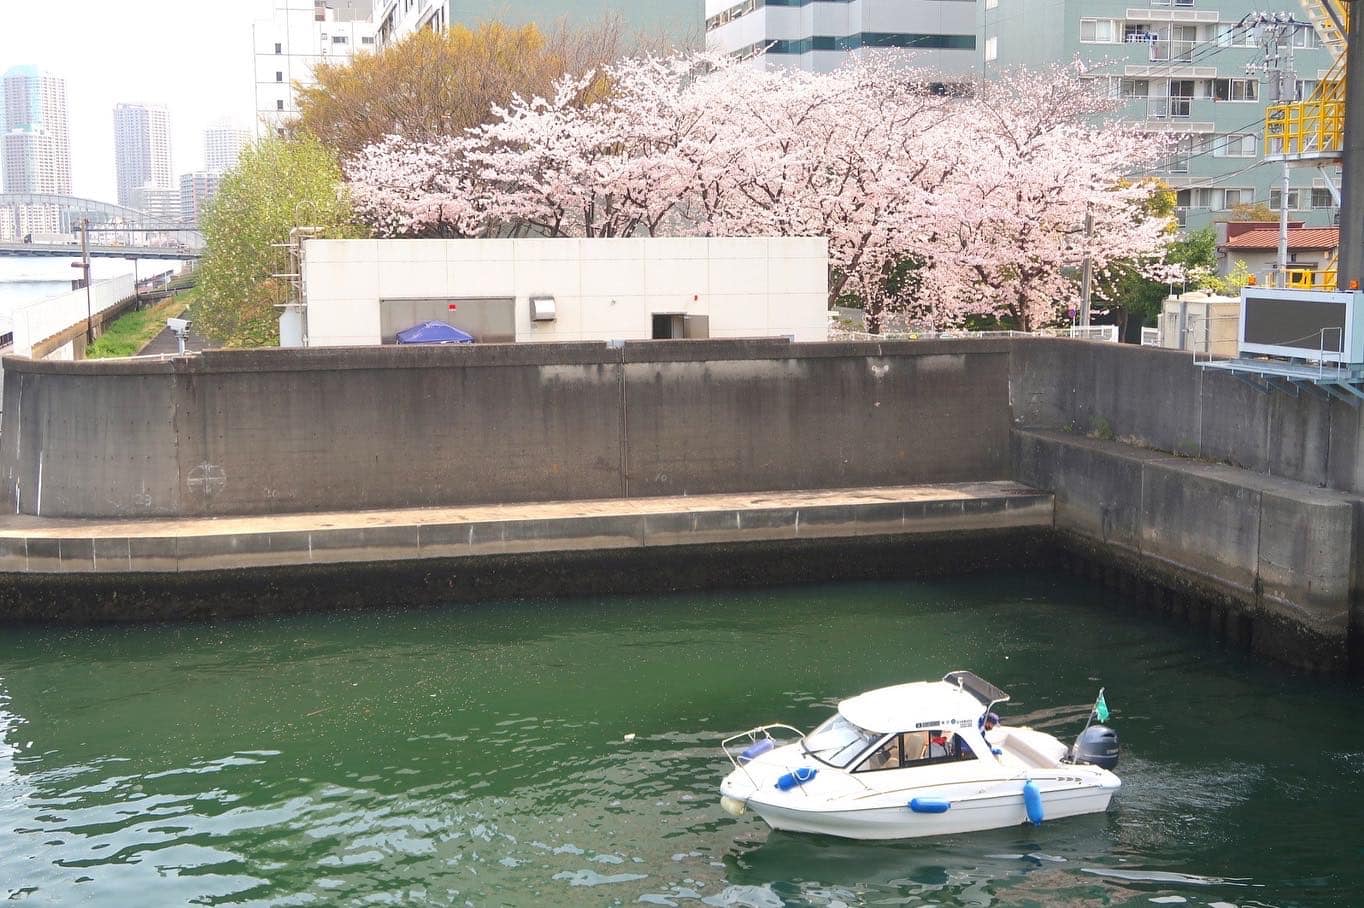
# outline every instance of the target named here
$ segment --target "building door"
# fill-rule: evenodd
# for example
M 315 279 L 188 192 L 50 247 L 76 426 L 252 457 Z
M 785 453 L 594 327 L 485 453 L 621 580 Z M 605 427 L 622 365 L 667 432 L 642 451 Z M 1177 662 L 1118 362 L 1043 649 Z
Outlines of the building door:
M 709 316 L 660 313 L 652 314 L 652 329 L 651 338 L 656 339 L 709 339 Z
M 680 339 L 685 338 L 685 325 L 684 316 L 680 314 L 656 314 L 652 314 L 652 339 Z

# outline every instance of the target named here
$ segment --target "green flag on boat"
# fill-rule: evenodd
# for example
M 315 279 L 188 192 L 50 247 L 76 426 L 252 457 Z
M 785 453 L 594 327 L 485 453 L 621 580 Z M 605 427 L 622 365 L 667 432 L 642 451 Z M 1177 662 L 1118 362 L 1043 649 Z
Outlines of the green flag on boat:
M 1106 703 L 1103 689 L 1102 688 L 1094 707 L 1094 712 L 1100 723 L 1108 721 L 1110 713 Z

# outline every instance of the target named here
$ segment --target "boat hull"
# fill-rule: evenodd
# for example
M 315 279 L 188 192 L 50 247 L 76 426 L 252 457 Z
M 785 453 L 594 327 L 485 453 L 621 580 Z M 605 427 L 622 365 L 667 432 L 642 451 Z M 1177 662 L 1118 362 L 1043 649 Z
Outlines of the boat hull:
M 835 810 L 797 808 L 749 800 L 746 807 L 775 829 L 867 840 L 884 840 L 949 835 L 1010 827 L 1029 822 L 1021 794 L 954 800 L 949 809 L 941 813 L 917 813 L 903 805 Z M 1042 797 L 1045 821 L 1107 811 L 1116 788 L 1095 786 L 1044 793 Z

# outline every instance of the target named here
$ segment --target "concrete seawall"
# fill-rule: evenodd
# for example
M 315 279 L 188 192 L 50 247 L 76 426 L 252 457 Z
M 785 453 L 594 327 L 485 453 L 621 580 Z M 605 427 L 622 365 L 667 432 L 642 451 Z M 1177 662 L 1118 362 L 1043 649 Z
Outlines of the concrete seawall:
M 1361 487 L 1359 412 L 1311 393 L 1269 395 L 1196 368 L 1188 354 L 1056 339 L 800 344 L 770 341 L 593 344 L 222 352 L 164 362 L 38 363 L 7 358 L 0 454 L 0 494 L 10 515 L 0 527 L 0 560 L 12 585 L 0 590 L 0 612 L 42 618 L 43 608 L 18 605 L 34 590 L 78 583 L 87 598 L 118 573 L 122 600 L 154 601 L 156 588 L 183 590 L 186 576 L 329 569 L 378 562 L 458 564 L 465 575 L 479 558 L 505 557 L 542 559 L 649 548 L 700 549 L 809 543 L 793 524 L 828 492 L 1017 481 L 1046 495 L 1046 517 L 1000 531 L 1048 535 L 1046 562 L 1059 550 L 1106 576 L 1116 570 L 1162 602 L 1177 596 L 1185 613 L 1214 614 L 1219 631 L 1276 660 L 1327 671 L 1343 671 L 1360 639 Z M 481 517 L 374 528 L 373 513 L 418 508 L 534 507 L 539 502 L 611 511 L 609 533 L 535 516 L 512 534 L 531 548 L 488 548 Z M 644 499 L 738 495 L 733 519 L 770 535 L 663 540 L 654 529 L 683 518 L 639 515 Z M 956 561 L 987 524 L 966 520 L 928 530 L 876 530 L 878 547 L 894 536 L 909 558 L 933 536 L 952 535 Z M 829 512 L 821 544 L 867 544 L 852 521 Z M 770 509 L 763 497 L 783 492 L 801 497 L 806 506 Z M 294 533 L 293 520 L 333 522 Z M 122 551 L 126 570 L 103 562 Z
M 216 353 L 165 362 L 54 363 L 6 360 L 4 428 L 0 436 L 0 494 L 8 512 L 49 517 L 176 517 L 280 513 L 994 480 L 1008 478 L 1008 348 L 1001 344 L 799 345 L 759 342 L 647 342 L 613 350 L 603 344 L 333 349 Z

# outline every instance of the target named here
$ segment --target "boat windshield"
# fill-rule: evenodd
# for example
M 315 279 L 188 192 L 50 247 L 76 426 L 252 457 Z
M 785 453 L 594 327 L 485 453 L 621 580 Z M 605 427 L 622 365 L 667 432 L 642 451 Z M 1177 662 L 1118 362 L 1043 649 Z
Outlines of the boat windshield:
M 862 729 L 849 721 L 840 714 L 836 714 L 805 737 L 801 743 L 808 754 L 825 763 L 837 768 L 846 768 L 871 745 L 880 739 L 882 735 Z

